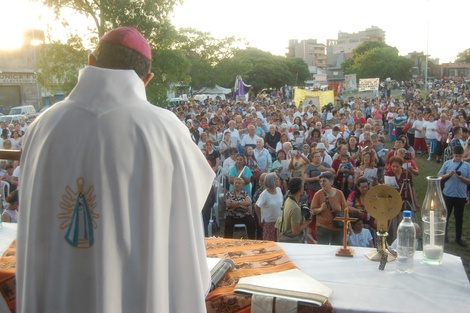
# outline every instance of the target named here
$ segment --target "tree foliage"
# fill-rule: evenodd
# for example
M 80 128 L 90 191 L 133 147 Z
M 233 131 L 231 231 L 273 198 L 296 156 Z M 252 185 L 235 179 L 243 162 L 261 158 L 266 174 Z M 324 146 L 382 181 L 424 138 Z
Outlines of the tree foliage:
M 303 82 L 309 78 L 309 73 L 307 64 L 303 60 L 296 58 L 287 58 L 273 55 L 269 52 L 265 52 L 255 48 L 246 48 L 248 49 L 238 51 L 234 54 L 233 58 L 224 60 L 217 65 L 215 70 L 217 78 L 221 85 L 225 87 L 234 85 L 236 75 L 241 75 L 245 83 L 253 85 L 255 92 L 259 91 L 264 88 L 269 88 L 274 87 L 278 88 L 285 85 L 303 85 Z
M 66 43 L 63 43 L 55 41 L 47 45 L 40 46 L 37 64 L 39 69 L 38 74 L 38 80 L 41 86 L 46 90 L 50 92 L 54 92 L 58 90 L 65 91 L 66 95 L 75 86 L 77 79 L 78 70 L 86 64 L 87 60 L 87 53 L 83 47 L 83 44 L 78 36 L 73 36 L 68 39 Z
M 170 15 L 175 5 L 183 2 L 180 0 L 41 0 L 42 3 L 53 10 L 57 19 L 61 21 L 65 26 L 68 26 L 67 14 L 62 14 L 64 9 L 70 9 L 75 13 L 92 19 L 96 33 L 96 38 L 100 38 L 110 29 L 122 26 L 136 26 L 151 43 L 154 47 L 168 47 L 172 42 L 168 40 L 174 33 L 174 28 L 170 20 Z
M 358 79 L 363 78 L 373 78 L 377 77 L 383 80 L 389 77 L 396 80 L 409 80 L 411 77 L 411 71 L 413 63 L 410 59 L 398 55 L 398 49 L 394 47 L 389 46 L 382 42 L 373 42 L 369 41 L 363 43 L 353 50 L 353 54 L 351 58 L 342 63 L 342 68 L 345 74 L 356 74 Z
M 455 60 L 456 63 L 470 63 L 470 48 L 469 48 L 457 54 L 457 56 Z

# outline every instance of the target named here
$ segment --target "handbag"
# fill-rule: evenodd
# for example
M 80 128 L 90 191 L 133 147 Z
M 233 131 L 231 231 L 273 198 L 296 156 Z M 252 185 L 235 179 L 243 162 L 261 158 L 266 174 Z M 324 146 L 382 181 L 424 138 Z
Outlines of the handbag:
M 344 222 L 341 220 L 334 220 L 334 226 L 338 228 L 343 228 L 344 226 Z M 344 217 L 344 212 L 342 211 L 332 211 L 333 216 L 334 218 L 339 217 Z
M 441 178 L 440 184 L 441 188 L 441 190 L 443 190 L 445 186 L 445 183 L 451 178 L 449 177 L 445 178 Z M 455 170 L 455 171 L 459 171 L 457 170 L 462 166 L 463 162 L 464 161 L 460 162 L 458 166 Z
M 408 131 L 411 125 L 409 124 L 411 123 L 406 123 L 403 128 L 402 131 L 402 133 L 404 133 Z
M 331 207 L 330 203 L 329 202 L 329 198 L 325 191 L 323 191 L 325 196 L 325 202 L 328 207 L 331 211 L 333 216 L 333 218 L 340 217 L 344 217 L 344 212 L 342 211 L 334 211 Z M 334 226 L 337 228 L 343 228 L 344 226 L 344 222 L 341 220 L 335 220 L 333 219 Z
M 258 180 L 262 173 L 262 171 L 258 168 L 252 171 L 252 178 L 251 176 L 252 181 L 254 181 Z

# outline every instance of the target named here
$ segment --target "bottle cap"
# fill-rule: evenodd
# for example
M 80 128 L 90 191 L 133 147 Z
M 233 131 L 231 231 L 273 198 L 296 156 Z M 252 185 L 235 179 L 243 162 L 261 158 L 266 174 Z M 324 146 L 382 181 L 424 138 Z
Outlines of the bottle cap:
M 403 211 L 403 217 L 411 217 L 412 216 L 412 212 L 408 210 L 404 210 L 406 211 Z

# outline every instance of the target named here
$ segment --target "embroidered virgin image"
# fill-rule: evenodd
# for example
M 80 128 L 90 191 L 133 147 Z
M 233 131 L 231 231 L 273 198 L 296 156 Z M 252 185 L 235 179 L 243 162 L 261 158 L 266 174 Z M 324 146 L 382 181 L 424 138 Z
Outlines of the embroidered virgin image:
M 94 193 L 94 186 L 91 184 L 85 192 L 85 180 L 81 177 L 77 179 L 77 186 L 76 190 L 72 189 L 69 185 L 66 186 L 65 193 L 62 197 L 60 205 L 62 212 L 57 215 L 58 218 L 64 220 L 59 227 L 66 230 L 64 238 L 71 245 L 76 248 L 89 248 L 93 246 L 94 242 L 94 230 L 98 227 L 95 221 L 100 215 L 94 212 L 96 206 L 96 197 Z

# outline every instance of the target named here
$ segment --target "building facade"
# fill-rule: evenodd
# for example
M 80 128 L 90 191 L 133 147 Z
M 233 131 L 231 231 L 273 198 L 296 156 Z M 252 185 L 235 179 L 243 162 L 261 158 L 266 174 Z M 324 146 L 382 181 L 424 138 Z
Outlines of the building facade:
M 37 70 L 36 65 L 37 47 L 35 41 L 40 40 L 44 41 L 44 31 L 30 30 L 25 33 L 23 46 L 10 50 L 0 50 L 0 109 L 4 114 L 8 114 L 10 108 L 15 106 L 26 105 L 33 105 L 37 110 L 41 105 L 41 95 L 36 73 Z
M 308 66 L 312 77 L 316 74 L 321 74 L 326 72 L 327 64 L 326 52 L 326 48 L 325 44 L 318 43 L 316 39 L 301 40 L 301 41 L 293 39 L 289 41 L 288 52 L 287 56 L 291 57 L 295 57 L 303 59 Z

